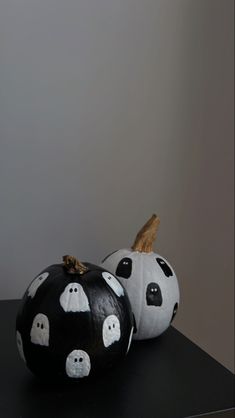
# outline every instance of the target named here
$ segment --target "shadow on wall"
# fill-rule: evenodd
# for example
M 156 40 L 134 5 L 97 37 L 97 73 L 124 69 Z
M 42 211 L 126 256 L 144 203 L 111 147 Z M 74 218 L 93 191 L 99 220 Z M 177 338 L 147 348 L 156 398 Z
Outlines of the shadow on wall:
M 182 41 L 182 58 L 180 94 L 177 102 L 182 114 L 180 130 L 177 134 L 182 136 L 181 146 L 172 157 L 172 175 L 179 180 L 173 183 L 168 204 L 173 206 L 178 226 L 175 231 L 174 247 L 170 250 L 177 265 L 179 278 L 181 282 L 182 305 L 176 326 L 229 368 L 234 371 L 234 289 L 233 276 L 234 239 L 233 235 L 234 227 L 233 212 L 234 182 L 233 178 L 234 162 L 234 153 L 233 132 L 234 127 L 233 70 L 233 25 L 232 2 L 230 2 L 231 9 L 223 8 L 220 2 L 203 2 L 190 2 L 185 30 Z M 165 243 L 166 251 L 170 241 L 168 236 Z

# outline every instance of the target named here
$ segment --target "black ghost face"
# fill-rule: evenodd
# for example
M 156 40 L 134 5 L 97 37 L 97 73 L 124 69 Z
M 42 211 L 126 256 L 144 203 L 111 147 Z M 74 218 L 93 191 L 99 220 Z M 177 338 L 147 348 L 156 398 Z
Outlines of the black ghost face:
M 134 328 L 133 332 L 134 334 L 137 333 L 137 328 L 136 321 L 134 313 L 133 314 L 133 322 Z
M 177 312 L 178 308 L 178 303 L 175 303 L 173 310 L 173 312 L 172 317 L 170 322 L 172 322 Z
M 148 284 L 146 292 L 146 297 L 147 305 L 161 306 L 162 304 L 162 297 L 161 290 L 158 284 L 153 282 Z
M 173 276 L 173 273 L 169 266 L 168 266 L 164 260 L 160 258 L 156 258 L 157 263 L 158 263 L 165 275 L 167 277 Z
M 116 275 L 120 277 L 128 279 L 131 275 L 132 271 L 132 261 L 130 258 L 126 257 L 119 262 L 119 263 L 116 270 Z

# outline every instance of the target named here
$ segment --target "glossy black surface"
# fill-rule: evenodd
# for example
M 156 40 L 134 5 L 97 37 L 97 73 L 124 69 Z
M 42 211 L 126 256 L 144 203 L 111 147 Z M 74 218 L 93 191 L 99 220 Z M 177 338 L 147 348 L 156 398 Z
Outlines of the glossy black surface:
M 156 418 L 181 418 L 234 407 L 233 390 L 234 379 L 232 374 L 189 340 L 172 327 L 157 339 L 138 342 L 134 342 L 127 357 L 113 369 L 99 377 L 85 381 L 81 380 L 77 385 L 61 385 L 57 383 L 41 382 L 28 371 L 18 355 L 15 344 L 15 335 L 14 330 L 16 313 L 19 305 L 19 301 L 1 301 L 0 306 L 0 330 L 1 334 L 0 357 L 1 382 L 0 393 L 0 418 Z
M 101 273 L 106 271 L 100 267 L 86 263 L 90 270 L 82 275 L 68 273 L 62 264 L 48 266 L 42 273 L 49 273 L 48 277 L 38 288 L 34 296 L 30 297 L 27 289 L 21 302 L 16 321 L 16 328 L 22 338 L 24 354 L 29 368 L 36 374 L 45 376 L 49 378 L 72 379 L 66 375 L 65 369 L 66 359 L 73 350 L 81 350 L 88 354 L 91 364 L 90 376 L 94 373 L 100 373 L 104 367 L 110 367 L 122 357 L 126 355 L 131 331 L 133 324 L 133 318 L 131 306 L 124 288 L 123 295 L 118 296 L 103 278 Z M 60 300 L 61 295 L 67 290 L 73 296 L 73 285 L 80 286 L 89 306 L 87 311 L 65 311 L 61 305 Z M 49 342 L 47 347 L 31 341 L 31 331 L 34 320 L 43 313 L 49 325 Z M 114 315 L 120 323 L 120 336 L 118 340 L 113 342 L 108 346 L 104 346 L 102 333 L 105 319 Z M 74 299 L 79 304 L 83 295 L 78 295 L 78 289 L 74 288 L 78 298 L 74 295 Z M 43 329 L 43 324 L 37 320 L 35 326 Z

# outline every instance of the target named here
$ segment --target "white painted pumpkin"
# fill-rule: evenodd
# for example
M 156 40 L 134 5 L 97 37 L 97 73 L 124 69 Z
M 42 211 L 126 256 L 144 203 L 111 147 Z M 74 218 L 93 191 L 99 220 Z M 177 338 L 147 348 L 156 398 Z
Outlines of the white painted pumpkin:
M 156 337 L 163 333 L 170 325 L 176 313 L 179 303 L 179 290 L 177 278 L 170 264 L 161 256 L 153 251 L 153 243 L 156 237 L 156 232 L 160 221 L 154 214 L 137 235 L 135 242 L 131 249 L 122 249 L 115 252 L 106 257 L 101 264 L 102 267 L 116 275 L 126 289 L 130 299 L 136 323 L 136 328 L 133 337 L 135 339 L 146 339 Z

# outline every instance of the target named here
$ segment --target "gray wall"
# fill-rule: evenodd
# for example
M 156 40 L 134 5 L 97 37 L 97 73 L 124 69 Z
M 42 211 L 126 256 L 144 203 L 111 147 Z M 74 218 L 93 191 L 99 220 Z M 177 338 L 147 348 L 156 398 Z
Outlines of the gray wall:
M 162 219 L 155 249 L 167 257 L 175 267 L 180 283 L 182 298 L 181 308 L 174 325 L 229 368 L 233 368 L 233 123 L 233 0 L 0 0 L 0 124 L 1 146 L 0 154 L 1 228 L 0 247 L 1 261 L 0 298 L 19 298 L 34 275 L 47 265 L 59 261 L 63 253 L 71 253 L 83 259 L 99 262 L 104 255 L 112 250 L 130 245 L 138 229 L 155 210 Z

